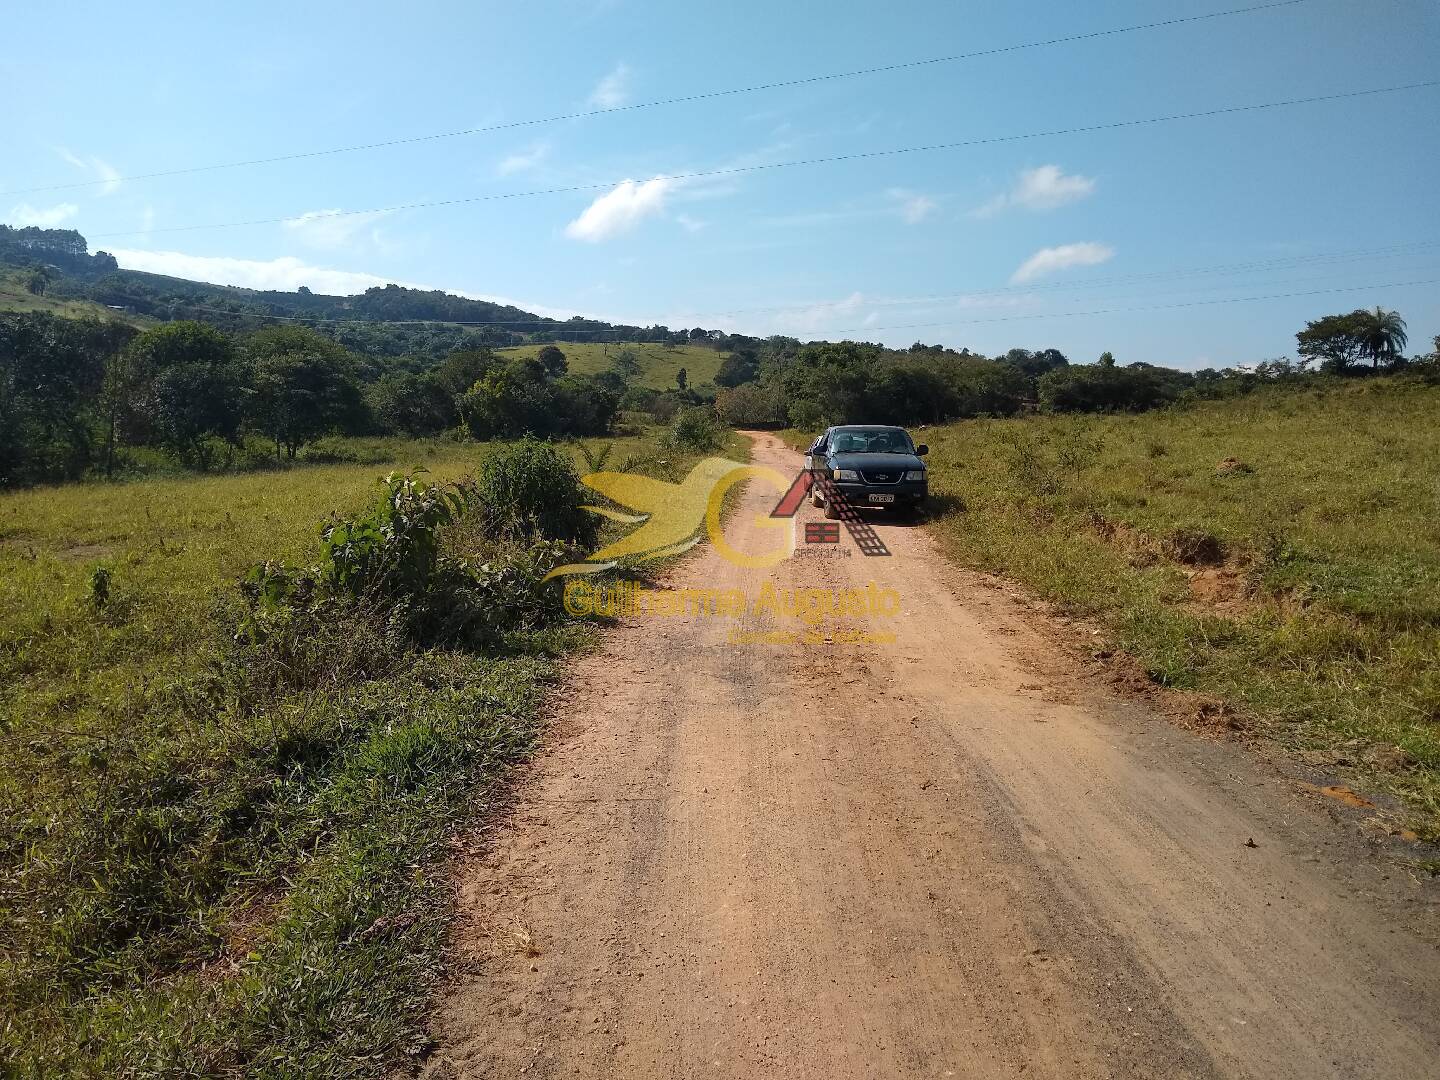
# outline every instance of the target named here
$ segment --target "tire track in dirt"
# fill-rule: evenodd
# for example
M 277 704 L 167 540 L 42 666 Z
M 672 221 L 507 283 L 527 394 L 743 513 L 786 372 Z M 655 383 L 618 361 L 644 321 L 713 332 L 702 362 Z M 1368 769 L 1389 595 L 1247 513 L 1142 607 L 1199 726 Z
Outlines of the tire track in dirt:
M 744 570 L 705 547 L 669 575 L 668 587 L 759 588 L 878 586 L 900 593 L 898 616 L 827 621 L 816 644 L 731 644 L 730 632 L 775 629 L 770 618 L 626 618 L 570 673 L 544 750 L 520 781 L 514 807 L 477 856 L 460 864 L 455 977 L 437 1012 L 430 1076 L 750 1077 L 1003 1076 L 1424 1076 L 1440 1056 L 1437 952 L 1409 929 L 1434 911 L 1434 890 L 1408 895 L 1370 858 L 1237 747 L 1200 739 L 1100 690 L 975 576 L 948 568 L 923 530 L 878 524 L 891 558 L 803 551 L 768 570 Z M 776 496 L 753 483 L 729 531 L 737 545 L 760 551 L 772 541 L 753 524 Z M 770 435 L 756 435 L 755 461 L 793 474 L 800 461 Z M 893 632 L 894 642 L 844 643 L 845 629 Z

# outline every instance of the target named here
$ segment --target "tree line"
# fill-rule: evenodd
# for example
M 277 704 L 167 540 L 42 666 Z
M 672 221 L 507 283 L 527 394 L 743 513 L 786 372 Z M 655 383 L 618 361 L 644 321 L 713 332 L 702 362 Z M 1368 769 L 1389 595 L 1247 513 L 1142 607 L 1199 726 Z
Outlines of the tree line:
M 1299 361 L 1281 358 L 1246 367 L 1184 371 L 1144 362 L 1120 365 L 1109 351 L 1090 364 L 1075 364 L 1058 349 L 1013 349 L 995 357 L 918 342 L 904 350 L 854 342 L 804 344 L 792 338 L 727 339 L 732 351 L 718 371 L 716 409 L 722 419 L 735 426 L 789 425 L 809 429 L 835 423 L 857 422 L 919 424 L 983 416 L 1011 416 L 1028 409 L 1057 413 L 1143 411 L 1182 401 L 1243 394 L 1267 384 L 1404 371 L 1414 366 L 1427 378 L 1440 380 L 1440 338 L 1432 355 L 1408 360 L 1403 354 L 1409 339 L 1400 313 L 1378 309 L 1326 316 L 1309 322 L 1296 336 Z
M 294 459 L 303 447 L 328 433 L 427 436 L 453 431 L 480 439 L 605 434 L 620 410 L 645 411 L 657 422 L 669 423 L 686 408 L 713 405 L 714 416 L 733 426 L 790 425 L 809 428 L 840 422 L 934 423 L 979 416 L 1008 416 L 1030 409 L 1057 412 L 1141 411 L 1183 400 L 1243 393 L 1267 383 L 1401 371 L 1409 367 L 1405 321 L 1395 312 L 1375 308 L 1313 319 L 1296 335 L 1299 360 L 1280 359 L 1249 367 L 1187 372 L 1139 361 L 1122 365 L 1108 351 L 1092 364 L 1073 363 L 1059 349 L 1012 349 L 996 357 L 917 342 L 905 350 L 858 342 L 809 342 L 778 336 L 764 339 L 697 328 L 673 332 L 669 343 L 703 344 L 726 352 L 712 387 L 692 387 L 683 370 L 671 390 L 639 386 L 642 367 L 637 355 L 621 346 L 607 371 L 585 377 L 571 373 L 562 349 L 551 343 L 532 356 L 496 352 L 491 338 L 439 323 L 418 329 L 432 335 L 418 352 L 393 353 L 408 343 L 387 323 L 353 323 L 327 329 L 294 324 L 235 327 L 221 317 L 172 321 L 142 332 L 118 321 L 73 320 L 42 313 L 0 313 L 0 486 L 72 479 L 97 472 L 112 476 L 133 461 L 130 451 L 144 447 L 200 469 L 255 461 L 260 442 L 276 460 Z M 54 230 L 6 230 L 0 245 L 29 252 L 52 242 Z M 73 265 L 109 257 L 86 255 L 83 238 L 74 233 L 53 254 Z M 386 302 L 406 303 L 405 290 L 379 289 Z M 1420 357 L 1420 370 L 1435 378 L 1440 362 Z
M 132 448 L 153 448 L 188 466 L 204 469 L 228 463 L 261 439 L 277 461 L 293 460 L 302 447 L 329 433 L 427 435 L 455 429 L 481 439 L 534 435 L 556 437 L 603 433 L 610 428 L 627 386 L 623 379 L 570 375 L 563 352 L 550 346 L 534 358 L 499 354 L 487 348 L 459 349 L 425 371 L 385 370 L 314 330 L 299 326 L 274 326 L 237 336 L 200 321 L 177 321 L 142 331 L 116 321 L 66 319 L 46 313 L 0 313 L 0 487 L 72 479 L 96 472 L 113 476 Z

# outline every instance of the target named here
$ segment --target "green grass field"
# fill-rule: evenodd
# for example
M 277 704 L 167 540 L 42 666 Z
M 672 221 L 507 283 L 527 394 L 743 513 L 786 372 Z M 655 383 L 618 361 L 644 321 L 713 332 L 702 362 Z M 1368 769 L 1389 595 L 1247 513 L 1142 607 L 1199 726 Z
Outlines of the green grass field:
M 1390 792 L 1407 808 L 1409 826 L 1430 839 L 1440 839 L 1440 429 L 1440 388 L 1393 380 L 1356 381 L 1321 389 L 1274 392 L 1133 416 L 1044 416 L 959 423 L 915 432 L 931 446 L 932 486 L 940 509 L 933 527 L 956 560 L 1018 579 L 1066 609 L 1093 617 L 1159 683 L 1209 694 L 1239 706 L 1261 732 L 1330 763 L 1353 763 L 1344 773 L 1372 792 Z
M 687 345 L 671 347 L 653 344 L 597 343 L 560 343 L 556 346 L 567 356 L 570 371 L 577 374 L 597 374 L 609 368 L 615 355 L 624 350 L 632 351 L 642 366 L 642 373 L 638 379 L 639 385 L 659 390 L 676 388 L 676 373 L 682 367 L 686 369 L 689 384 L 696 386 L 713 382 L 716 373 L 728 354 L 705 347 Z M 544 345 L 527 345 L 501 350 L 504 354 L 535 355 Z
M 40 311 L 67 318 L 96 318 L 104 320 L 116 320 L 143 328 L 156 324 L 154 320 L 141 316 L 112 310 L 103 305 L 91 301 L 62 299 L 51 296 L 37 296 L 32 294 L 21 284 L 18 274 L 0 272 L 0 312 L 21 312 Z
M 424 990 L 444 941 L 447 896 L 434 870 L 454 823 L 483 813 L 491 781 L 532 746 L 540 703 L 564 654 L 588 641 L 590 627 L 569 621 L 518 637 L 497 652 L 418 646 L 391 638 L 383 609 L 366 621 L 323 624 L 265 649 L 235 635 L 241 575 L 262 559 L 306 565 L 320 557 L 319 526 L 333 515 L 352 515 L 378 498 L 383 473 L 422 465 L 436 480 L 472 474 L 492 448 L 467 442 L 334 442 L 327 451 L 363 460 L 220 476 L 182 476 L 37 489 L 0 495 L 0 1013 L 0 1071 L 14 1075 L 384 1076 L 422 1046 Z M 593 454 L 612 446 L 607 466 L 678 479 L 697 455 L 663 445 L 660 431 L 646 428 L 616 439 L 585 440 Z M 483 532 L 458 531 L 459 543 L 488 544 Z M 491 560 L 491 548 L 457 551 Z M 738 438 L 721 452 L 743 455 Z

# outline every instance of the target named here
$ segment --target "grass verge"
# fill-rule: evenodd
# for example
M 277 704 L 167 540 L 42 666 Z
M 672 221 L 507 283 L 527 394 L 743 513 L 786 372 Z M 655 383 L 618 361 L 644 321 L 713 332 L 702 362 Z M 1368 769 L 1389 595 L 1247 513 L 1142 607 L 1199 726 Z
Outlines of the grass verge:
M 936 532 L 956 560 L 1019 580 L 1064 608 L 1096 619 L 1158 684 L 1206 693 L 1240 706 L 1263 731 L 1324 766 L 1352 769 L 1370 787 L 1401 799 L 1412 830 L 1430 840 L 1440 839 L 1440 491 L 1440 390 L 1397 379 L 1277 392 L 1132 416 L 1049 416 L 964 422 L 914 433 L 930 444 Z
M 420 1009 L 443 942 L 448 906 L 435 870 L 454 822 L 483 812 L 496 780 L 534 745 L 540 706 L 566 655 L 591 640 L 592 625 L 550 617 L 513 620 L 483 645 L 419 640 L 406 631 L 403 605 L 325 608 L 320 617 L 269 625 L 262 648 L 247 634 L 236 582 L 246 567 L 266 558 L 307 565 L 321 556 L 315 526 L 329 514 L 352 516 L 376 497 L 374 465 L 315 465 L 274 473 L 44 489 L 0 496 L 0 827 L 0 1058 L 8 1075 L 352 1076 L 385 1074 L 426 1053 Z M 466 526 L 447 535 L 454 557 L 484 560 L 488 584 L 524 592 L 524 551 L 492 543 L 484 530 Z M 681 477 L 700 452 L 666 446 L 651 432 L 617 441 L 613 455 L 654 476 Z M 456 444 L 427 462 L 436 477 L 457 477 L 476 469 L 488 448 Z

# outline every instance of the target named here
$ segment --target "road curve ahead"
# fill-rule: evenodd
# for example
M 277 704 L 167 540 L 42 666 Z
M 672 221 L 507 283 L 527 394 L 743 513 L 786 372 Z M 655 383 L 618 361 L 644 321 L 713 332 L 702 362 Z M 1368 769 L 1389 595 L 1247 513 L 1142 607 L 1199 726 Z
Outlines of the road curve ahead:
M 556 703 L 545 749 L 519 779 L 512 810 L 457 867 L 460 915 L 451 981 L 434 1016 L 433 1077 L 1090 1077 L 1094 1076 L 1425 1077 L 1440 1075 L 1440 954 L 1434 944 L 1435 893 L 1376 856 L 1311 797 L 1242 748 L 1175 728 L 1144 707 L 1113 696 L 1064 655 L 1004 587 L 947 566 L 922 528 L 876 523 L 889 556 L 864 556 L 844 531 L 838 545 L 803 543 L 803 523 L 822 516 L 806 503 L 794 556 L 764 569 L 737 565 L 706 544 L 669 575 L 662 588 L 741 589 L 748 605 L 740 617 L 625 616 L 574 669 Z M 800 619 L 754 610 L 768 583 L 779 597 L 795 587 L 899 598 L 896 613 L 851 613 L 808 632 Z M 777 494 L 753 480 L 726 534 L 744 551 L 773 547 L 776 532 L 760 523 Z M 801 460 L 771 435 L 756 435 L 755 462 L 794 476 Z

